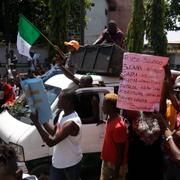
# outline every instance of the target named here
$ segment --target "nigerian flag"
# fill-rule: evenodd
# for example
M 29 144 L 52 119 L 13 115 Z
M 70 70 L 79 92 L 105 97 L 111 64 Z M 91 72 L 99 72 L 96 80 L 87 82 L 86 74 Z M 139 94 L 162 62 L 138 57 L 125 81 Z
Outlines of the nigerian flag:
M 30 58 L 31 58 L 30 53 L 29 55 L 29 51 L 34 42 L 37 40 L 41 33 L 40 32 L 35 26 L 22 15 L 20 15 L 18 28 L 17 43 L 17 48 L 20 54 L 21 54 Z

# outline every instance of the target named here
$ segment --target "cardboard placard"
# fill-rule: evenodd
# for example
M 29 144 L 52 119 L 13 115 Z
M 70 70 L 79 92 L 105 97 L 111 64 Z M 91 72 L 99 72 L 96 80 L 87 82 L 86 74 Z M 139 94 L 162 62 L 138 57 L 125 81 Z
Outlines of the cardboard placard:
M 29 106 L 30 106 L 32 112 L 38 111 L 38 118 L 41 124 L 45 124 L 44 123 L 49 121 L 50 118 L 52 118 L 52 114 L 51 110 L 50 105 L 46 91 L 41 78 L 35 78 L 31 79 L 23 80 L 21 83 L 21 85 L 23 89 L 26 96 L 27 101 Z
M 160 101 L 163 84 L 163 82 L 165 75 L 164 67 L 167 63 L 168 61 L 168 57 L 164 57 L 148 55 L 135 53 L 126 53 L 124 54 L 123 63 L 123 80 L 120 81 L 117 106 L 119 108 L 129 110 L 140 111 L 153 112 L 154 110 L 159 111 L 160 105 Z

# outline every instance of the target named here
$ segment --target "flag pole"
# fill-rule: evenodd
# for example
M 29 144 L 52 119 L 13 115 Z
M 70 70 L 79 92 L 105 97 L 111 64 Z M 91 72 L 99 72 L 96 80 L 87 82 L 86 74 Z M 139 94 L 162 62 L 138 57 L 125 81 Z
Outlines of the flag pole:
M 58 46 L 53 44 L 43 33 L 39 31 L 42 36 L 48 41 L 51 46 L 53 46 L 56 51 L 58 51 L 58 52 L 61 56 L 64 60 L 65 59 L 65 55 L 60 49 Z M 69 75 L 68 76 L 74 77 L 74 74 L 72 72 L 65 68 L 65 66 L 61 64 L 59 64 L 60 68 L 65 72 L 67 72 L 65 73 Z
M 64 61 L 66 58 L 66 57 L 64 53 L 62 51 L 58 46 L 53 44 L 41 31 L 38 31 L 40 30 L 35 27 L 37 26 L 33 26 L 35 25 L 31 23 L 27 18 L 22 15 L 19 16 L 23 16 L 28 23 L 29 23 L 42 35 L 48 42 L 59 54 L 63 59 Z M 65 72 L 72 76 L 74 76 L 72 73 L 61 64 L 59 64 L 60 68 Z
M 58 50 L 58 53 L 62 56 L 63 60 L 65 58 L 65 54 L 62 52 L 58 46 L 53 44 L 43 33 L 39 31 L 40 33 L 48 42 L 57 52 Z
M 58 46 L 53 44 L 41 31 L 38 31 L 40 30 L 35 27 L 37 26 L 33 26 L 35 25 L 29 21 L 24 15 L 20 14 L 20 16 L 24 17 L 25 20 L 29 23 L 36 29 L 37 29 L 37 30 L 48 42 L 57 52 L 58 50 L 58 52 L 61 56 L 64 60 L 65 59 L 65 55 Z

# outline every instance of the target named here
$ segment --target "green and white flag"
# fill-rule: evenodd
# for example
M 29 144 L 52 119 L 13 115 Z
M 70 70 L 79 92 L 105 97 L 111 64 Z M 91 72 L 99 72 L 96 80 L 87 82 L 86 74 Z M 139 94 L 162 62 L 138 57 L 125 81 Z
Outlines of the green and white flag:
M 19 22 L 18 30 L 17 41 L 17 48 L 19 52 L 19 54 L 21 54 L 30 58 L 31 58 L 30 54 L 29 53 L 31 47 L 38 38 L 40 35 L 41 34 L 39 30 L 29 21 L 22 15 L 20 15 Z

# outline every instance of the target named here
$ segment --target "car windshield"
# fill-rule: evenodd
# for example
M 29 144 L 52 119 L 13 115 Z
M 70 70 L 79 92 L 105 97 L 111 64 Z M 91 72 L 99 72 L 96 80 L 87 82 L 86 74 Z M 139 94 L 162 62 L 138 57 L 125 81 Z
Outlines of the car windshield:
M 61 89 L 60 88 L 48 85 L 44 85 L 47 91 L 47 95 L 50 103 L 52 106 L 52 104 L 57 97 L 60 93 Z
M 18 120 L 28 124 L 32 124 L 32 122 L 29 118 L 30 114 L 30 108 L 27 103 L 26 100 L 24 93 L 18 97 L 14 104 L 14 105 L 9 107 L 8 110 L 11 115 Z M 61 90 L 60 88 L 48 85 L 44 85 L 47 92 L 48 100 L 49 98 L 50 105 L 52 105 L 55 100 L 58 96 L 60 94 Z

